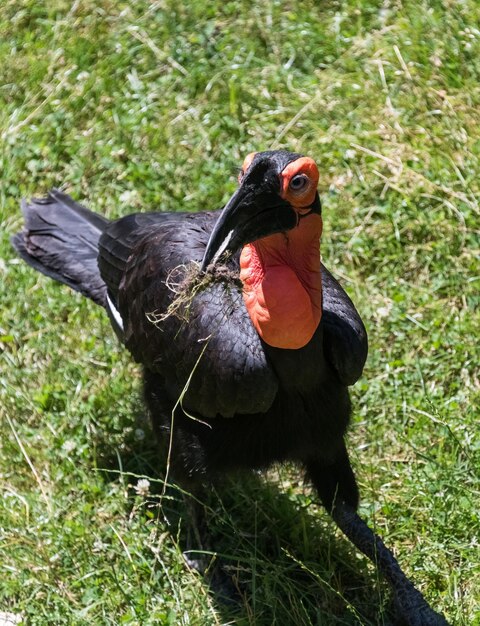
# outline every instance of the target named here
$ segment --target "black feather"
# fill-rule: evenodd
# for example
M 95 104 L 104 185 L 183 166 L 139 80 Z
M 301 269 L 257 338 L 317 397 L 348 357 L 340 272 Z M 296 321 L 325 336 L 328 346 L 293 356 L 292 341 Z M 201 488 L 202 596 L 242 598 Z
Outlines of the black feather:
M 100 305 L 105 306 L 106 290 L 105 284 L 100 275 L 97 263 L 98 243 L 101 234 L 109 221 L 78 204 L 61 191 L 54 189 L 44 198 L 21 203 L 25 221 L 25 229 L 12 237 L 12 244 L 23 259 L 35 269 L 85 295 Z
M 365 328 L 349 297 L 329 272 L 322 266 L 323 294 L 323 317 L 310 342 L 298 350 L 274 348 L 262 342 L 247 315 L 238 281 L 215 280 L 193 298 L 186 321 L 171 315 L 156 326 L 147 314 L 166 312 L 174 296 L 167 284 L 169 273 L 177 267 L 201 260 L 218 213 L 178 214 L 135 214 L 110 223 L 55 189 L 44 199 L 22 204 L 26 229 L 13 237 L 12 243 L 23 258 L 36 269 L 77 290 L 106 307 L 116 331 L 132 354 L 145 368 L 145 396 L 159 440 L 171 448 L 171 467 L 177 480 L 210 477 L 237 468 L 262 468 L 276 461 L 293 460 L 304 466 L 322 501 L 345 534 L 375 563 L 393 586 L 400 613 L 408 624 L 423 626 L 446 626 L 446 620 L 432 610 L 404 574 L 390 551 L 356 514 L 358 490 L 343 439 L 350 419 L 350 401 L 347 387 L 361 376 L 368 349 Z M 280 167 L 299 156 L 283 152 L 270 152 L 254 158 L 265 168 L 270 161 Z M 238 257 L 232 257 L 227 263 L 229 273 L 239 274 Z

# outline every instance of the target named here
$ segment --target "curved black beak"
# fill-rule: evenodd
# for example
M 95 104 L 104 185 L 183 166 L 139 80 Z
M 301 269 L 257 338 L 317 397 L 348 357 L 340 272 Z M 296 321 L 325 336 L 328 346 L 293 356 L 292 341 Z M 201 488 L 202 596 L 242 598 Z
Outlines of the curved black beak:
M 280 197 L 276 192 L 266 190 L 257 194 L 252 187 L 242 185 L 232 196 L 221 213 L 207 244 L 201 266 L 201 271 L 206 271 L 209 265 L 216 263 L 222 254 L 228 251 L 234 254 L 241 246 L 274 233 L 289 230 L 297 225 L 297 216 L 291 205 Z

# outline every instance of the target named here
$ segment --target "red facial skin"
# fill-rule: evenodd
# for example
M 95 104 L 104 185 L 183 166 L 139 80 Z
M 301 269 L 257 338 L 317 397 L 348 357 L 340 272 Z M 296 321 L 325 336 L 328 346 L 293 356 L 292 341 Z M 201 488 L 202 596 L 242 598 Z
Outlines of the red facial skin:
M 303 156 L 290 164 L 282 171 L 282 197 L 288 200 L 299 216 L 304 215 L 295 228 L 285 233 L 274 234 L 247 245 L 242 250 L 240 261 L 241 270 L 240 275 L 244 288 L 244 300 L 251 319 L 258 333 L 267 344 L 277 348 L 297 349 L 306 345 L 311 339 L 321 319 L 322 292 L 319 243 L 322 231 L 322 217 L 314 212 L 306 216 L 315 197 L 318 181 L 318 170 L 313 160 Z M 304 174 L 308 179 L 308 184 L 300 192 L 294 192 L 289 186 L 291 179 L 298 174 Z
M 306 213 L 310 210 L 310 206 L 314 201 L 317 190 L 319 175 L 318 169 L 313 159 L 306 157 L 302 157 L 288 164 L 282 172 L 282 189 L 281 196 L 288 201 L 300 214 Z M 298 192 L 292 191 L 289 187 L 290 182 L 295 175 L 302 174 L 307 176 L 308 184 L 305 188 Z

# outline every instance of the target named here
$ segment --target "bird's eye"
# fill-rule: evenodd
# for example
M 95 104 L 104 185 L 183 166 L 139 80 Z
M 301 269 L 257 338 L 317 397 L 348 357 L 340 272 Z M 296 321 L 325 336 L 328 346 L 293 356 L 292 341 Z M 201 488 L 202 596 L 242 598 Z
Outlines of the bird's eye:
M 308 184 L 309 181 L 307 176 L 304 174 L 298 174 L 294 176 L 290 181 L 289 186 L 290 190 L 296 192 L 303 191 Z

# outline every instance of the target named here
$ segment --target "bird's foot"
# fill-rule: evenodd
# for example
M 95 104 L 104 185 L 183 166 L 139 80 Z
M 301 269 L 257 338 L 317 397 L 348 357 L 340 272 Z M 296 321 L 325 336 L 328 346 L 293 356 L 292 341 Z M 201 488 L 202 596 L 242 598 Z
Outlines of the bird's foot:
M 183 557 L 185 562 L 189 569 L 193 570 L 197 572 L 203 576 L 207 570 L 211 561 L 211 558 L 206 558 L 203 556 L 198 556 L 194 558 L 191 553 L 191 551 L 183 551 Z
M 240 590 L 234 579 L 216 559 L 216 555 L 200 555 L 193 558 L 193 552 L 183 552 L 183 557 L 188 567 L 198 572 L 208 583 L 211 590 L 223 603 L 230 605 L 239 604 L 242 597 Z
M 445 617 L 431 608 L 418 590 L 414 589 L 410 589 L 408 593 L 403 594 L 400 592 L 396 592 L 395 604 L 398 620 L 397 622 L 399 626 L 450 626 Z

